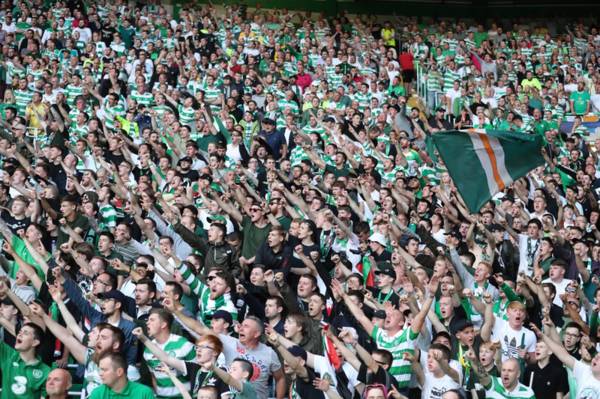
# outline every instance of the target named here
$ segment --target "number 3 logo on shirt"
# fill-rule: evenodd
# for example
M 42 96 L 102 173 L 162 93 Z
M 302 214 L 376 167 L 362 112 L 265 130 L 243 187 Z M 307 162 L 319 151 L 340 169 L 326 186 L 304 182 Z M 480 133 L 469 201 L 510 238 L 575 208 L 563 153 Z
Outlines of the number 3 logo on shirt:
M 21 395 L 25 393 L 26 391 L 26 385 L 27 381 L 26 377 L 20 376 L 15 376 L 14 381 L 14 382 L 11 386 L 11 388 L 12 392 L 16 395 Z

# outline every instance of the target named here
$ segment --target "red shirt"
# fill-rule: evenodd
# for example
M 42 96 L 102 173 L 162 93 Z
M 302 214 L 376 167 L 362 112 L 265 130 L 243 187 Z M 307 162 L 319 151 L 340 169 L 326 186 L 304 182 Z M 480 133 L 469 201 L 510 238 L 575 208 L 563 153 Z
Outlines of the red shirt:
M 312 78 L 310 74 L 306 73 L 302 73 L 304 74 L 298 74 L 296 78 L 296 83 L 302 90 L 302 92 L 304 92 L 306 88 L 310 86 L 312 82 Z
M 410 70 L 414 70 L 414 64 L 413 62 L 414 58 L 412 54 L 408 52 L 404 52 L 400 54 L 399 58 L 399 62 L 402 70 L 405 71 Z

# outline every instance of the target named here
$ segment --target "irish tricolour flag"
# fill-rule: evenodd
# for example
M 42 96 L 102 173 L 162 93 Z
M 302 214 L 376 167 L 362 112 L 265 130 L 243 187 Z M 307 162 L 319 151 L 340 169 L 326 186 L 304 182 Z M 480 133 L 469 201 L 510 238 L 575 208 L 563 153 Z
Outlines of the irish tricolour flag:
M 497 193 L 503 190 L 514 181 L 524 176 L 530 171 L 545 162 L 541 152 L 543 143 L 541 136 L 510 132 L 477 130 L 462 130 L 441 132 L 433 134 L 432 139 L 458 190 L 471 212 L 476 212 Z

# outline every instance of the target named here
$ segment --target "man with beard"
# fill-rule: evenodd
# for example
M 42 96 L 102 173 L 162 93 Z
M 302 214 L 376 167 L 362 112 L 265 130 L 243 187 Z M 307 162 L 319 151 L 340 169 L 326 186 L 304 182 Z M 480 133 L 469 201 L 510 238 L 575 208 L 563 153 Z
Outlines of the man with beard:
M 84 388 L 86 395 L 91 394 L 93 390 L 102 384 L 98 362 L 101 357 L 108 353 L 119 353 L 123 352 L 124 338 L 123 332 L 118 328 L 106 323 L 98 323 L 90 332 L 87 336 L 80 330 L 74 334 L 69 330 L 52 319 L 52 317 L 45 313 L 41 306 L 34 304 L 31 307 L 32 313 L 43 319 L 48 330 L 58 339 L 64 344 L 77 363 L 85 366 L 84 379 L 87 383 Z M 130 364 L 127 370 L 128 379 L 136 381 L 140 378 L 139 372 L 135 367 Z M 87 337 L 87 347 L 81 342 Z
M 193 160 L 188 156 L 181 158 L 178 162 L 178 166 L 179 172 L 182 178 L 184 183 L 189 184 L 198 180 L 199 176 L 198 172 L 192 169 Z
M 136 315 L 138 320 L 142 322 L 148 320 L 149 315 L 153 309 L 152 305 L 155 299 L 156 295 L 156 285 L 153 281 L 148 278 L 143 278 L 135 283 L 135 301 L 137 314 Z
M 230 313 L 233 320 L 237 320 L 237 315 L 238 311 L 231 298 L 231 289 L 234 285 L 233 278 L 225 270 L 218 268 L 211 269 L 208 273 L 206 284 L 196 277 L 188 267 L 184 264 L 179 264 L 179 270 L 182 277 L 189 286 L 193 294 L 198 297 L 200 318 L 205 325 L 210 327 L 212 317 L 217 310 L 224 310 Z
M 91 302 L 85 299 L 80 289 L 75 282 L 68 276 L 64 281 L 64 289 L 67 295 L 80 310 L 84 320 L 88 319 L 92 327 L 101 322 L 106 322 L 119 328 L 125 336 L 125 341 L 122 349 L 126 352 L 126 357 L 130 364 L 135 364 L 137 353 L 137 347 L 134 343 L 134 338 L 131 333 L 135 326 L 133 322 L 124 318 L 122 314 L 127 312 L 128 297 L 116 289 L 104 292 L 97 297 L 102 300 L 100 310 L 97 310 Z M 134 311 L 130 310 L 132 316 Z

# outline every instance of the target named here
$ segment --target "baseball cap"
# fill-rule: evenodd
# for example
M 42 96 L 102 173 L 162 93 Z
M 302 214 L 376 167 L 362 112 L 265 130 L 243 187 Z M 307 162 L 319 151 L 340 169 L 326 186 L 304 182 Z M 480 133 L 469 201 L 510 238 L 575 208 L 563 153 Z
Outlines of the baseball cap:
M 113 299 L 119 302 L 124 306 L 125 306 L 127 301 L 126 297 L 121 291 L 115 290 L 111 290 L 106 292 L 98 294 L 98 298 L 101 299 L 105 300 L 109 299 Z
M 230 313 L 224 310 L 217 310 L 212 316 L 212 320 L 218 319 L 222 319 L 226 321 L 227 323 L 231 325 L 233 321 Z
M 396 274 L 394 270 L 391 268 L 388 267 L 378 270 L 375 271 L 375 274 L 381 274 L 389 276 L 395 279 L 396 278 Z
M 462 236 L 460 232 L 456 229 L 453 229 L 445 233 L 445 235 L 454 237 L 460 239 L 462 239 Z
M 385 311 L 380 309 L 381 310 L 376 310 L 373 314 L 373 318 L 381 319 L 385 319 L 386 318 L 386 314 Z
M 227 223 L 227 222 L 226 218 L 222 215 L 213 215 L 207 218 L 207 219 L 209 223 L 220 223 L 226 225 Z
M 470 327 L 474 327 L 473 323 L 471 321 L 464 319 L 459 319 L 457 323 L 454 325 L 454 329 L 455 333 L 458 332 L 462 331 Z

